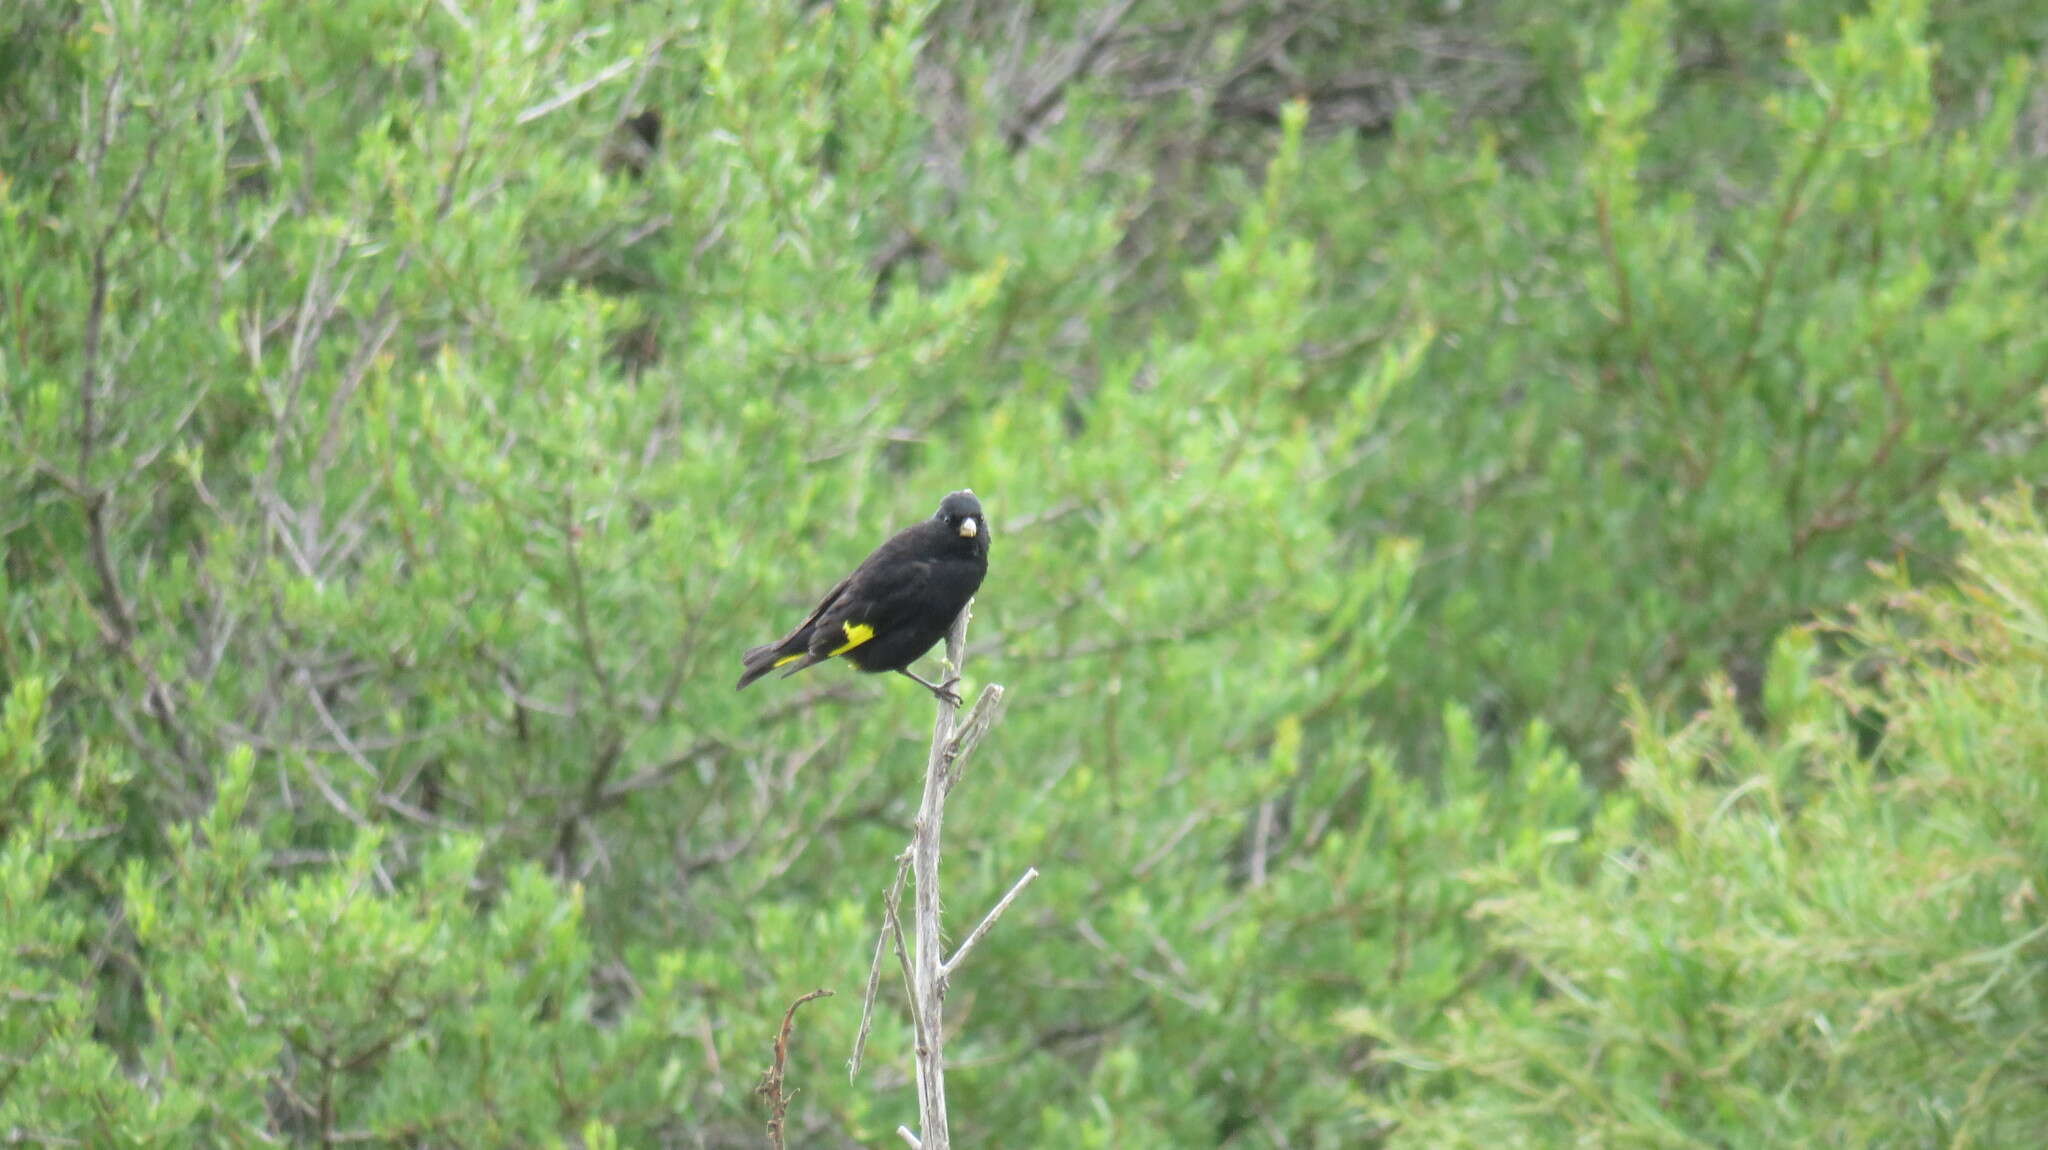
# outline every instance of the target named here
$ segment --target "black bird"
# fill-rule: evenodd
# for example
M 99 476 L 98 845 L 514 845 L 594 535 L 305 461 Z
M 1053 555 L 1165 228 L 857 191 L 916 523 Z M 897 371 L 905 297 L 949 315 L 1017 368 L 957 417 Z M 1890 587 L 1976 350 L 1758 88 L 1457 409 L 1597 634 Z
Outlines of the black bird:
M 944 636 L 959 613 L 976 593 L 987 572 L 990 535 L 980 502 L 969 489 L 946 495 L 932 518 L 902 530 L 873 551 L 852 574 L 833 587 L 805 620 L 781 640 L 745 651 L 737 689 L 743 689 L 773 669 L 786 667 L 785 677 L 832 657 L 843 656 L 862 672 L 898 672 L 920 683 L 940 698 L 958 705 L 961 698 L 951 689 L 957 678 L 934 685 L 907 669 Z

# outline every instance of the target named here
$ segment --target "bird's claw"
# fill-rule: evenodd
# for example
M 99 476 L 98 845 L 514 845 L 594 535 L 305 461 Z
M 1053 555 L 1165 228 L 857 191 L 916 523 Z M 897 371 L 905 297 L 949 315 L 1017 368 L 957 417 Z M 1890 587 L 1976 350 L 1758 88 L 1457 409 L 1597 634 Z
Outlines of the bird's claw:
M 952 688 L 961 681 L 959 676 L 955 676 L 946 680 L 932 689 L 935 696 L 957 708 L 963 705 L 962 697 Z

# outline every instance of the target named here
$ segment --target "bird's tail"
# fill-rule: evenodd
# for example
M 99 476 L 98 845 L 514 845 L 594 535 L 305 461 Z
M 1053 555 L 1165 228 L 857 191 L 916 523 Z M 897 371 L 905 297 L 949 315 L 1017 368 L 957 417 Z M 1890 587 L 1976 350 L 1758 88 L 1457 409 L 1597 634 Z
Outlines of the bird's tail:
M 745 688 L 774 669 L 787 666 L 786 674 L 792 674 L 817 661 L 809 652 L 809 628 L 804 628 L 782 640 L 749 649 L 742 655 L 743 671 L 736 684 L 736 690 Z

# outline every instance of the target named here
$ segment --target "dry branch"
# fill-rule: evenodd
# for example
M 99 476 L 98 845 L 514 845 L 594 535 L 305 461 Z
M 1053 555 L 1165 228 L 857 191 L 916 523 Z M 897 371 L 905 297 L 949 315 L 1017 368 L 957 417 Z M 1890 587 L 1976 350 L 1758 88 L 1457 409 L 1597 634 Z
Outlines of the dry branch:
M 873 1002 L 879 988 L 882 953 L 892 940 L 906 981 L 914 1039 L 921 1130 L 899 1127 L 898 1133 L 908 1145 L 933 1150 L 949 1150 L 950 1140 L 944 1090 L 943 1003 L 948 978 L 1038 871 L 1032 867 L 980 922 L 949 961 L 942 950 L 939 868 L 944 804 L 967 758 L 999 716 L 1005 694 L 999 685 L 987 685 L 957 728 L 958 703 L 939 700 L 912 844 L 899 861 L 898 871 L 886 894 L 884 922 L 871 964 L 861 1020 L 849 1066 L 850 1076 L 858 1072 L 871 1027 Z M 965 638 L 972 603 L 957 616 L 946 638 L 947 675 L 958 675 L 964 665 Z M 898 909 L 906 871 L 915 878 L 914 944 L 907 954 Z
M 915 885 L 913 912 L 915 926 L 911 994 L 918 1024 L 915 1047 L 920 1118 L 919 1143 L 933 1150 L 949 1150 L 950 1139 L 943 1078 L 943 1011 L 940 867 L 946 780 L 950 767 L 946 754 L 952 740 L 957 705 L 942 697 L 938 700 L 920 807 L 911 848 L 911 867 Z M 947 677 L 960 674 L 964 664 L 965 636 L 972 604 L 958 615 L 946 638 Z
M 910 982 L 907 958 L 902 956 L 900 925 L 897 916 L 902 887 L 908 874 L 909 859 L 907 851 L 900 859 L 896 875 L 885 896 L 885 918 L 879 933 L 864 994 L 861 1017 L 852 1054 L 849 1061 L 849 1080 L 857 1077 L 863 1059 L 866 1043 L 871 1032 L 874 1005 L 879 989 L 882 959 L 892 937 L 898 941 L 898 955 L 903 959 L 906 984 Z
M 784 1089 L 788 1049 L 793 1031 L 794 1018 L 799 1008 L 813 1000 L 833 996 L 833 991 L 821 988 L 801 996 L 788 1007 L 774 1044 L 773 1062 L 756 1091 L 767 1102 L 770 1112 L 767 1128 L 770 1145 L 776 1150 L 785 1148 L 784 1133 L 786 1110 L 790 1095 Z
M 943 963 L 940 973 L 942 990 L 975 945 L 991 930 L 998 919 L 1029 883 L 1039 876 L 1037 868 L 1027 868 L 1025 873 L 995 905 L 960 945 L 952 956 Z

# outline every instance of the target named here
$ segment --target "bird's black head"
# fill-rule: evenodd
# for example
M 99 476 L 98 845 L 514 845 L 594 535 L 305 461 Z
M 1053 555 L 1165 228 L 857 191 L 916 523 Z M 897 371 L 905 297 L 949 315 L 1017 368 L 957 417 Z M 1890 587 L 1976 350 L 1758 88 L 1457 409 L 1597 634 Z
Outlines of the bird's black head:
M 987 523 L 980 503 L 971 490 L 960 490 L 945 496 L 933 518 L 934 522 L 939 523 L 950 529 L 950 533 L 963 541 L 972 540 L 979 547 L 986 548 L 989 533 Z

